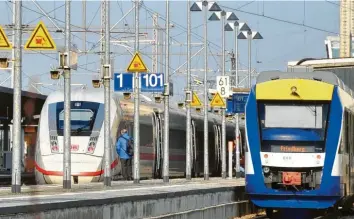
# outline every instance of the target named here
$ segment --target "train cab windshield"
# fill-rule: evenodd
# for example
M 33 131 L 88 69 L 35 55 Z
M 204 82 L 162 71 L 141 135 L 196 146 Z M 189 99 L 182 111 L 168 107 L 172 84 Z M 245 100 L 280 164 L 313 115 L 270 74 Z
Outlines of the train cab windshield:
M 294 152 L 307 153 L 319 153 L 324 152 L 325 148 L 326 131 L 328 119 L 329 103 L 307 102 L 260 102 L 258 105 L 259 121 L 263 152 L 280 152 L 289 153 Z
M 88 102 L 82 101 L 78 102 L 73 100 L 71 103 L 71 135 L 76 136 L 90 136 L 93 131 L 100 128 L 102 124 L 103 120 L 103 107 L 100 107 L 102 104 L 94 102 Z M 65 120 L 64 111 L 64 106 L 63 102 L 58 102 L 51 106 L 50 114 L 52 118 L 56 118 L 55 121 L 55 125 L 50 123 L 51 130 L 55 129 L 59 136 L 63 136 L 64 128 L 64 118 Z

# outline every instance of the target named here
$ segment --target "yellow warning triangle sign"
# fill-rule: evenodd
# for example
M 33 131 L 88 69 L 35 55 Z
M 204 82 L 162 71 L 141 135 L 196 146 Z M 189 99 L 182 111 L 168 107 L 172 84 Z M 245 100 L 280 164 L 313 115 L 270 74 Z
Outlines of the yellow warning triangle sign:
M 195 92 L 193 92 L 192 100 L 191 105 L 193 107 L 198 107 L 202 106 L 202 104 L 199 98 Z
M 218 92 L 214 95 L 214 96 L 210 104 L 211 104 L 211 107 L 226 107 L 225 103 L 223 99 Z
M 127 69 L 128 72 L 146 72 L 147 70 L 147 68 L 144 63 L 139 54 L 140 53 L 135 53 L 135 54 L 129 65 Z
M 8 39 L 2 27 L 0 25 L 0 49 L 4 50 L 7 49 L 12 49 L 12 45 L 10 44 Z
M 56 50 L 56 45 L 54 41 L 49 33 L 47 29 L 42 21 L 40 21 L 35 29 L 32 33 L 25 46 L 25 50 Z

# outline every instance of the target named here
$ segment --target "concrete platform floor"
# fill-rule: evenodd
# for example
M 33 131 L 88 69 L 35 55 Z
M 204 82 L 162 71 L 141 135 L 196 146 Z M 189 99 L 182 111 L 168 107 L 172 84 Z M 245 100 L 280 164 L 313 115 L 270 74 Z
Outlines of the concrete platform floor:
M 171 179 L 169 183 L 163 183 L 162 179 L 154 180 L 142 180 L 139 184 L 135 184 L 131 181 L 113 181 L 111 187 L 105 187 L 102 183 L 80 184 L 74 184 L 70 190 L 64 190 L 61 185 L 44 185 L 22 186 L 21 193 L 15 194 L 11 193 L 11 186 L 0 188 L 0 212 L 2 207 L 10 207 L 28 205 L 39 203 L 65 202 L 70 201 L 77 201 L 85 199 L 107 199 L 115 197 L 124 197 L 141 196 L 155 194 L 172 194 L 178 192 L 186 192 L 196 190 L 226 188 L 244 187 L 245 182 L 244 178 L 238 179 L 232 179 L 210 178 L 210 180 L 206 181 L 202 178 L 194 178 L 188 182 L 186 179 Z
M 149 217 L 154 216 L 170 214 L 180 214 L 179 211 L 194 212 L 200 214 L 209 214 L 207 209 L 215 209 L 209 211 L 216 212 L 220 211 L 225 215 L 228 211 L 229 216 L 234 215 L 239 207 L 237 203 L 243 204 L 247 204 L 244 195 L 244 188 L 245 182 L 244 178 L 238 179 L 231 179 L 211 178 L 207 181 L 201 178 L 195 178 L 189 181 L 185 179 L 171 179 L 169 183 L 163 183 L 162 179 L 156 180 L 142 180 L 139 184 L 135 184 L 131 181 L 113 181 L 111 187 L 105 187 L 102 183 L 80 184 L 72 185 L 72 189 L 68 190 L 62 189 L 62 185 L 46 185 L 22 186 L 22 192 L 18 194 L 11 194 L 11 187 L 6 187 L 0 188 L 0 218 L 8 218 L 9 215 L 16 215 L 16 218 L 39 218 L 35 214 L 48 215 L 42 218 L 78 218 L 77 215 L 81 215 L 80 218 L 88 219 L 93 218 L 102 218 L 99 215 L 107 213 L 105 209 L 108 208 L 111 216 L 106 218 L 119 218 L 123 215 L 131 215 L 122 218 L 141 218 L 142 214 Z M 91 215 L 93 211 L 96 215 Z M 136 209 L 144 209 L 141 211 Z

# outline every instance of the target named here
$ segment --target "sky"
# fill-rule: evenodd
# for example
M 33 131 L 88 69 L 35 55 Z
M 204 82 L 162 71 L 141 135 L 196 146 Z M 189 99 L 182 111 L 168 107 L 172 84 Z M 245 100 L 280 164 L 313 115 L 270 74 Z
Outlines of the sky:
M 220 7 L 228 12 L 234 12 L 241 22 L 246 22 L 253 31 L 257 31 L 263 36 L 263 40 L 253 40 L 252 45 L 251 58 L 252 67 L 258 72 L 269 70 L 286 70 L 287 62 L 308 58 L 326 58 L 326 53 L 324 41 L 327 36 L 335 36 L 339 34 L 339 1 L 331 1 L 217 1 Z M 132 7 L 132 1 L 110 1 L 110 18 L 111 26 L 120 21 L 111 35 L 111 57 L 114 62 L 114 72 L 124 72 L 132 56 L 130 52 L 134 52 L 134 11 L 122 18 Z M 186 61 L 186 53 L 187 1 L 170 1 L 170 23 L 174 25 L 170 29 L 171 44 L 170 49 L 170 78 L 174 85 L 174 100 L 183 100 L 183 90 L 186 84 L 186 74 L 173 72 Z M 36 91 L 36 89 L 31 84 L 40 82 L 48 85 L 38 86 L 37 90 L 44 94 L 48 94 L 54 90 L 63 88 L 52 84 L 59 82 L 50 79 L 49 71 L 58 65 L 58 54 L 54 52 L 42 52 L 24 51 L 23 56 L 22 81 L 24 90 Z M 23 24 L 34 26 L 41 20 L 48 28 L 58 48 L 64 47 L 64 34 L 55 32 L 55 25 L 64 29 L 65 13 L 64 1 L 37 1 L 24 1 L 22 10 Z M 88 89 L 92 89 L 91 80 L 97 77 L 100 66 L 99 43 L 100 36 L 98 32 L 86 33 L 86 49 L 93 48 L 87 54 L 79 52 L 78 71 L 72 71 L 72 84 L 86 84 Z M 208 74 L 208 80 L 214 80 L 221 70 L 221 55 L 222 29 L 220 21 L 208 22 L 208 35 L 209 47 L 208 66 L 211 71 Z M 164 1 L 144 1 L 140 9 L 140 33 L 146 33 L 139 39 L 144 40 L 153 40 L 152 29 L 152 14 L 155 12 L 159 14 L 158 22 L 160 27 L 165 28 L 166 7 Z M 81 1 L 72 1 L 71 8 L 71 27 L 73 31 L 71 37 L 73 46 L 77 47 L 80 51 L 84 51 L 84 39 Z M 192 12 L 192 55 L 201 49 L 203 40 L 203 12 Z M 87 1 L 86 27 L 90 30 L 97 31 L 101 24 L 100 17 L 100 1 Z M 0 1 L 0 24 L 4 27 L 12 22 L 12 2 L 6 1 Z M 202 51 L 192 59 L 192 74 L 203 80 L 204 52 Z M 144 42 L 139 46 L 142 57 L 149 69 L 152 69 L 152 44 Z M 248 52 L 247 41 L 239 40 L 240 69 L 246 70 L 248 63 Z M 233 32 L 225 32 L 225 48 L 228 53 L 234 49 Z M 5 81 L 10 75 L 8 70 L 0 70 L 0 86 L 11 86 L 10 80 Z M 159 58 L 158 72 L 165 72 L 164 59 Z M 226 72 L 230 69 L 230 56 L 226 52 Z M 31 32 L 23 32 L 23 44 L 25 44 Z M 0 50 L 0 56 L 11 57 L 11 53 Z M 127 44 L 118 43 L 113 40 L 130 40 Z M 5 28 L 7 36 L 12 40 L 12 32 Z M 41 11 L 46 12 L 51 19 L 46 18 Z M 160 32 L 160 38 L 165 34 L 164 28 Z M 202 85 L 194 89 L 203 89 Z M 180 69 L 185 71 L 185 65 Z

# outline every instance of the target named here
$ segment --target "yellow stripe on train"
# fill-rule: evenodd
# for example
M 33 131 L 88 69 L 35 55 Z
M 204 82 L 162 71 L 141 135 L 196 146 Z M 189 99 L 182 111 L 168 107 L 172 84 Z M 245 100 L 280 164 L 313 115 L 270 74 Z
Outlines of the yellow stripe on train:
M 335 86 L 324 82 L 314 80 L 300 79 L 279 79 L 256 84 L 256 99 L 259 100 L 331 100 L 333 92 L 334 87 Z

